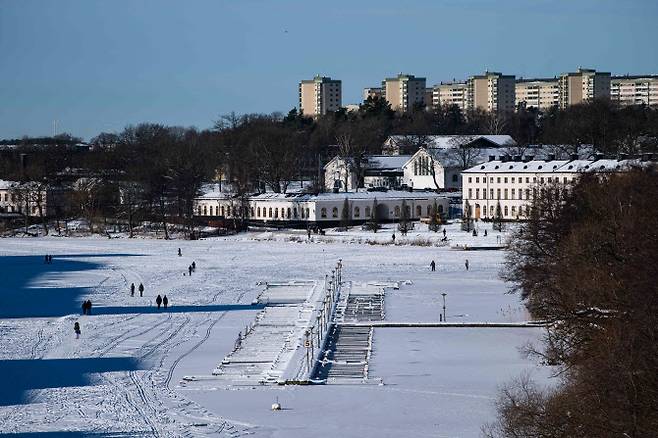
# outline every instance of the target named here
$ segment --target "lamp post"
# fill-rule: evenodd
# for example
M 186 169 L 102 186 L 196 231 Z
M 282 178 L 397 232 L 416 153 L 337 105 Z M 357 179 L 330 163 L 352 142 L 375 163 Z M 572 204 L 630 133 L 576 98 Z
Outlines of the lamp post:
M 443 321 L 446 322 L 446 305 L 445 298 L 447 294 L 448 293 L 442 293 L 443 301 Z

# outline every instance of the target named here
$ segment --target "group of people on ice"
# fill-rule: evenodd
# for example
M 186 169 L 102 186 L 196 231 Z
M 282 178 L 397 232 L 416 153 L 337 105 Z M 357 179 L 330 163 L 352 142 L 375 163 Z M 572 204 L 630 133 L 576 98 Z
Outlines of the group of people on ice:
M 130 296 L 133 297 L 134 297 L 135 289 L 135 284 L 133 283 L 131 283 L 130 290 Z M 143 296 L 144 288 L 143 284 L 141 283 L 140 282 L 138 289 L 141 298 Z
M 44 264 L 52 264 L 52 255 L 45 255 L 44 262 Z

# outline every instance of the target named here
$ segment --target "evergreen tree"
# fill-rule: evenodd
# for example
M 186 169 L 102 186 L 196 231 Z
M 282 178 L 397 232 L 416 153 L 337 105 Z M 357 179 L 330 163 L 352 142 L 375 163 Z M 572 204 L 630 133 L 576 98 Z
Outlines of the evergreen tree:
M 473 226 L 473 220 L 471 212 L 471 208 L 470 204 L 467 199 L 464 204 L 464 209 L 462 219 L 461 229 L 464 231 L 470 232 L 472 230 Z
M 372 205 L 370 217 L 366 225 L 368 229 L 374 231 L 372 232 L 376 232 L 379 228 L 379 218 L 377 212 L 377 199 L 375 198 Z
M 432 231 L 436 232 L 440 229 L 441 221 L 440 217 L 438 213 L 438 208 L 437 204 L 435 200 L 431 209 L 430 221 L 428 227 L 430 231 Z
M 350 207 L 349 202 L 347 196 L 344 200 L 344 201 L 341 213 L 341 228 L 345 230 L 347 230 L 351 223 Z
M 493 229 L 497 231 L 502 232 L 504 229 L 503 217 L 500 202 L 498 202 L 496 207 L 495 214 L 493 220 Z

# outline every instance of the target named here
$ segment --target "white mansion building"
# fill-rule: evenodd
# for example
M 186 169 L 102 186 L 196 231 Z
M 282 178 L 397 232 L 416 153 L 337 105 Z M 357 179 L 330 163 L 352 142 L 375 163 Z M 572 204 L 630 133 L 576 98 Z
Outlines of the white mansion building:
M 507 220 L 518 220 L 528 216 L 533 198 L 542 185 L 557 183 L 567 185 L 584 172 L 619 172 L 633 167 L 646 165 L 647 161 L 623 159 L 561 160 L 549 160 L 514 161 L 504 160 L 494 160 L 474 166 L 462 172 L 462 206 L 464 213 L 468 202 L 472 218 L 478 219 L 491 219 L 495 216 L 498 203 L 500 203 L 503 218 Z

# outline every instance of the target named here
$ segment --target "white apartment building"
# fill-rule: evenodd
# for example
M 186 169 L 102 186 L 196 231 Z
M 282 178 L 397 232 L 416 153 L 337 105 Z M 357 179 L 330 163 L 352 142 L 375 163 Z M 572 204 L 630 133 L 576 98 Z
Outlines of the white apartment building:
M 33 217 L 39 216 L 39 206 L 41 206 L 41 211 L 44 216 L 49 216 L 56 214 L 57 210 L 64 211 L 67 207 L 66 190 L 63 188 L 51 188 L 39 190 L 39 186 L 35 183 L 30 182 L 22 183 L 11 181 L 0 180 L 0 213 L 17 213 Z
M 469 110 L 481 109 L 488 112 L 510 112 L 515 110 L 515 75 L 504 75 L 500 73 L 487 71 L 482 75 L 471 76 L 466 82 L 467 92 L 466 109 Z
M 623 106 L 639 105 L 658 106 L 658 75 L 647 75 L 645 76 L 618 76 L 612 77 L 611 81 L 610 96 L 611 100 L 616 102 Z
M 431 105 L 431 93 L 428 94 L 426 87 L 426 79 L 405 74 L 400 73 L 396 78 L 386 78 L 382 83 L 382 97 L 384 97 L 394 111 L 409 112 L 416 106 L 426 105 Z
M 598 72 L 593 69 L 587 69 L 579 68 L 577 72 L 567 73 L 562 74 L 559 78 L 559 104 L 560 108 L 566 108 L 569 106 L 578 104 L 598 98 L 609 98 L 611 89 L 611 74 L 608 72 Z
M 460 110 L 465 111 L 467 107 L 467 90 L 468 88 L 466 82 L 447 82 L 438 84 L 433 87 L 432 100 L 432 104 L 434 107 L 443 106 L 449 106 L 456 105 Z
M 465 212 L 467 201 L 470 207 L 471 216 L 476 219 L 491 219 L 495 217 L 497 206 L 500 202 L 502 217 L 507 220 L 519 220 L 528 216 L 533 198 L 543 185 L 552 184 L 569 184 L 583 172 L 617 172 L 642 163 L 637 160 L 623 160 L 605 159 L 585 160 L 573 159 L 571 160 L 548 160 L 514 161 L 495 160 L 474 166 L 462 172 L 462 205 Z
M 369 98 L 381 98 L 383 94 L 382 88 L 380 87 L 368 87 L 363 89 L 363 100 L 365 101 Z
M 342 85 L 340 80 L 332 80 L 331 78 L 318 75 L 313 80 L 302 80 L 299 84 L 299 105 L 301 114 L 306 116 L 315 117 L 327 114 L 327 112 L 336 112 L 342 105 Z
M 547 79 L 520 79 L 516 81 L 515 88 L 515 107 L 535 108 L 541 110 L 546 110 L 559 105 L 559 82 L 557 78 Z

